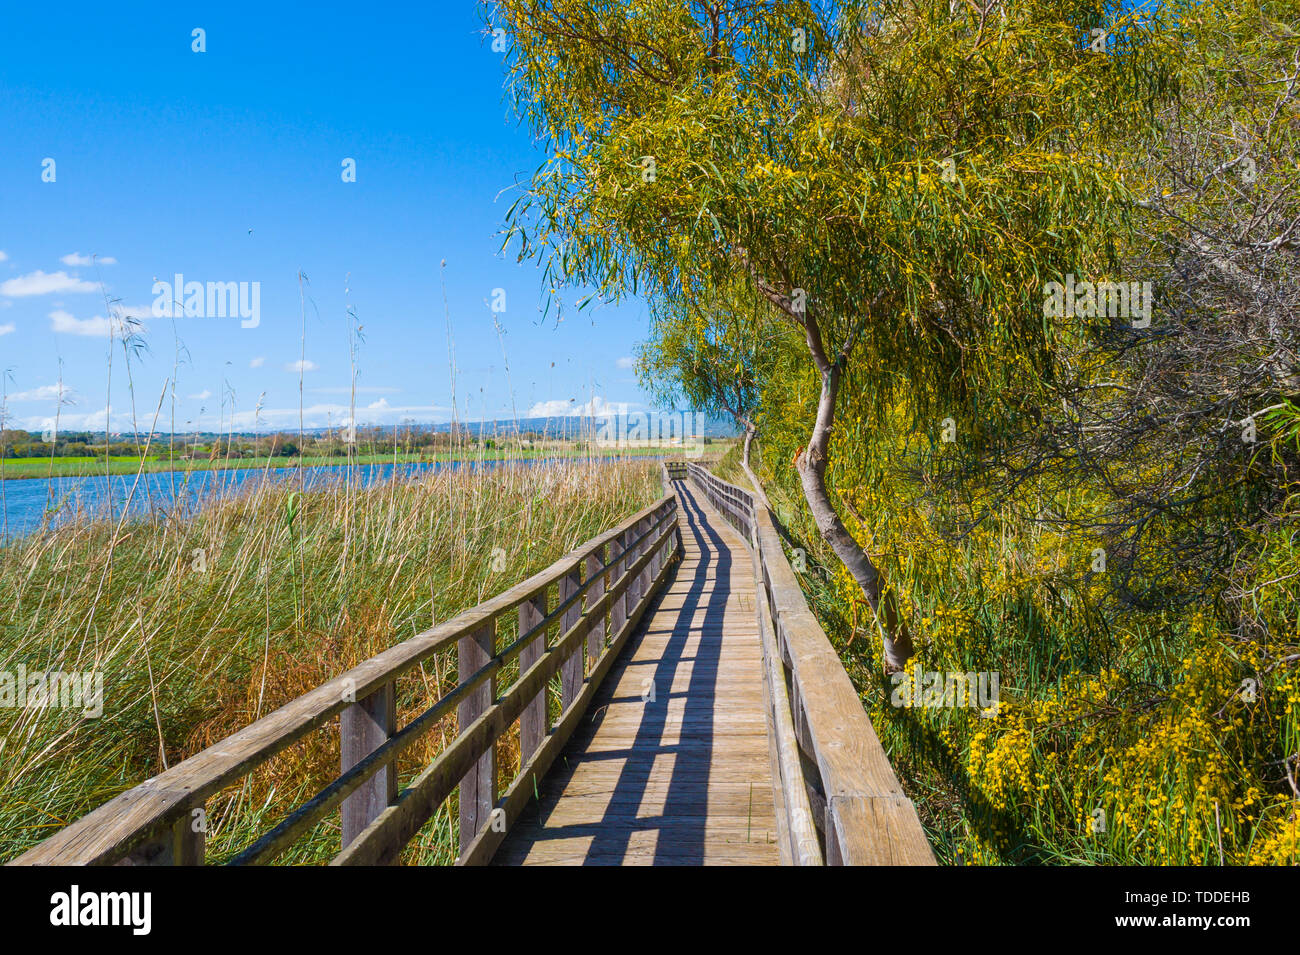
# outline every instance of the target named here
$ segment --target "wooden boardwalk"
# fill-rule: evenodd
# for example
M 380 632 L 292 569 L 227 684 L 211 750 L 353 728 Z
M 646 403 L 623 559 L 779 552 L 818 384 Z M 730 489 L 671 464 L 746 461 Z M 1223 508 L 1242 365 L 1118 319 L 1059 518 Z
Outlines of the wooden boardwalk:
M 578 730 L 539 787 L 540 799 L 532 801 L 494 856 L 494 864 L 778 864 L 771 753 L 763 693 L 763 664 L 755 607 L 755 583 L 746 542 L 687 481 L 672 482 L 681 502 L 682 562 L 615 664 Z
M 753 491 L 722 481 L 698 463 L 663 463 L 664 496 L 502 592 L 362 662 L 64 826 L 9 864 L 136 865 L 268 864 L 309 838 L 325 820 L 339 819 L 342 839 L 330 865 L 392 864 L 453 795 L 457 796 L 459 864 L 647 864 L 934 865 L 929 841 L 837 653 L 809 608 L 758 480 L 748 475 Z M 193 825 L 218 799 L 297 741 L 321 732 L 337 741 L 339 774 L 279 819 L 268 820 L 257 839 L 233 856 L 209 860 L 205 828 Z M 426 664 L 455 675 L 455 687 L 430 694 L 423 710 L 398 720 L 398 681 Z M 399 758 L 455 715 L 456 731 L 421 770 L 401 772 Z M 495 760 L 500 741 L 517 726 L 521 764 L 504 779 Z

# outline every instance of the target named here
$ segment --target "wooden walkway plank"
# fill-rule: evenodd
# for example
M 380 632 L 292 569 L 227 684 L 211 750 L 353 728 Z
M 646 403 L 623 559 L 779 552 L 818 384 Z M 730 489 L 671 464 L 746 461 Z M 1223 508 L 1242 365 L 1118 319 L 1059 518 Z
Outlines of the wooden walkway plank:
M 777 865 L 779 861 L 769 739 L 763 696 L 763 661 L 754 608 L 755 586 L 745 542 L 699 493 L 680 480 L 673 485 L 681 503 L 682 560 L 612 670 L 581 725 L 539 788 L 539 796 L 513 827 L 494 857 L 493 864 L 651 864 L 684 865 L 711 864 Z

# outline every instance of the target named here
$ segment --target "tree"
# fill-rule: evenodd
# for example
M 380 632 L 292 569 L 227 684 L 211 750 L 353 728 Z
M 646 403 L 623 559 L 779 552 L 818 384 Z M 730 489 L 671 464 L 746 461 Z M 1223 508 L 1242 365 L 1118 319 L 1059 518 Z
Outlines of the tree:
M 1167 607 L 1215 599 L 1233 568 L 1243 568 L 1267 530 L 1293 518 L 1286 506 L 1300 447 L 1287 441 L 1286 423 L 1300 403 L 1300 83 L 1295 2 L 1190 3 L 1179 10 L 1178 96 L 1160 110 L 1150 136 L 1130 143 L 1119 158 L 1138 187 L 1135 232 L 1123 254 L 1127 275 L 1151 282 L 1159 309 L 1144 323 L 1111 316 L 1082 331 L 1054 379 L 1045 384 L 1024 427 L 983 449 L 964 474 L 950 474 L 937 483 L 949 486 L 958 480 L 1000 487 L 1008 498 L 1023 482 L 1045 476 L 1062 488 L 1090 489 L 1086 530 L 1112 557 L 1110 609 Z M 1080 528 L 1079 514 L 1036 517 L 1040 522 Z M 1244 606 L 1241 627 L 1252 630 L 1252 610 Z
M 744 434 L 743 459 L 748 466 L 752 441 L 757 431 L 755 416 L 761 397 L 761 383 L 771 371 L 772 343 L 778 332 L 770 304 L 752 294 L 752 285 L 738 281 L 713 299 L 697 299 L 682 303 L 663 300 L 652 302 L 651 339 L 638 348 L 637 371 L 642 386 L 663 404 L 671 406 L 682 398 L 694 409 L 731 417 Z
M 952 7 L 947 0 L 848 2 L 824 10 L 808 3 L 545 0 L 503 0 L 488 6 L 489 25 L 505 28 L 513 41 L 506 63 L 517 106 L 551 153 L 511 211 L 507 239 L 543 264 L 546 282 L 594 287 L 603 298 L 640 290 L 676 306 L 713 298 L 741 275 L 781 316 L 820 381 L 820 395 L 797 466 L 804 495 L 818 528 L 881 619 L 885 666 L 900 668 L 912 651 L 906 629 L 888 618 L 881 572 L 847 530 L 827 489 L 827 469 L 841 387 L 852 365 L 869 384 L 868 409 L 880 413 L 905 393 L 924 422 L 947 416 L 990 427 L 1015 383 L 1052 374 L 1057 330 L 1041 316 L 1041 285 L 1048 277 L 1098 267 L 1113 255 L 1113 235 L 1127 223 L 1123 181 L 1109 161 L 1101 135 L 1146 118 L 1137 105 L 1164 92 L 1163 47 L 1134 12 L 1109 18 L 1103 2 L 975 2 Z

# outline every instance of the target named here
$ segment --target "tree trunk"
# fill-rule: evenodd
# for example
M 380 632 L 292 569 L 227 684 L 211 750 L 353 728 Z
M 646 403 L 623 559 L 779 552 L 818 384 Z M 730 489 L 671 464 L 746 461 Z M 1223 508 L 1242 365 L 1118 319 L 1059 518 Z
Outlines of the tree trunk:
M 892 599 L 882 599 L 883 581 L 880 572 L 840 519 L 826 489 L 825 472 L 841 373 L 837 364 L 822 367 L 822 386 L 815 423 L 807 449 L 795 460 L 804 494 L 820 534 L 852 575 L 881 624 L 883 653 L 886 673 L 901 670 L 914 651 L 908 629 L 899 626 Z
M 805 497 L 820 533 L 861 589 L 878 622 L 881 633 L 884 668 L 887 673 L 902 670 L 914 651 L 908 627 L 899 621 L 893 597 L 886 589 L 880 572 L 840 519 L 826 489 L 825 476 L 837 397 L 844 365 L 865 322 L 870 316 L 870 308 L 880 302 L 887 290 L 883 288 L 877 293 L 834 359 L 827 353 L 816 316 L 808 304 L 802 309 L 796 308 L 791 297 L 769 282 L 753 267 L 742 248 L 741 257 L 763 295 L 803 329 L 810 354 L 821 376 L 822 386 L 815 423 L 807 448 L 795 460 Z M 786 274 L 786 286 L 793 285 Z
M 751 462 L 751 447 L 756 431 L 752 423 L 746 420 L 742 460 L 744 468 L 749 470 Z

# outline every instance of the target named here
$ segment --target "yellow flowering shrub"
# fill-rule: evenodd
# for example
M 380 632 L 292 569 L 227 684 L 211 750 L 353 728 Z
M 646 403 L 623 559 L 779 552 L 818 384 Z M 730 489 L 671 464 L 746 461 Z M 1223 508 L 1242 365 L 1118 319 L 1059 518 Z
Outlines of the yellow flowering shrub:
M 952 515 L 932 512 L 916 489 L 856 450 L 869 446 L 894 459 L 927 453 L 929 438 L 899 428 L 898 434 L 860 433 L 861 419 L 848 414 L 832 479 L 843 520 L 885 574 L 916 649 L 912 663 L 926 672 L 997 672 L 1001 678 L 996 715 L 969 708 L 892 705 L 893 683 L 882 677 L 876 624 L 854 580 L 822 545 L 797 488 L 785 451 L 762 460 L 770 497 L 809 555 L 809 570 L 801 576 L 812 606 L 838 648 L 901 778 L 916 803 L 941 860 L 957 863 L 1232 864 L 1298 864 L 1300 802 L 1292 786 L 1300 772 L 1300 637 L 1295 582 L 1300 552 L 1283 533 L 1253 542 L 1255 559 L 1237 588 L 1252 595 L 1256 631 L 1241 633 L 1231 609 L 1212 597 L 1195 604 L 1126 611 L 1122 618 L 1097 612 L 1110 582 L 1094 567 L 1096 542 L 1023 519 L 1025 511 L 1049 506 L 1042 489 L 1026 485 L 1021 508 L 1007 507 L 954 530 Z M 1073 487 L 1059 506 L 1086 523 L 1101 497 Z

